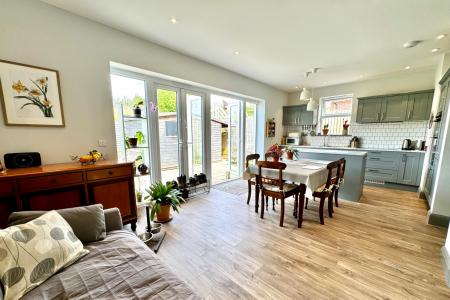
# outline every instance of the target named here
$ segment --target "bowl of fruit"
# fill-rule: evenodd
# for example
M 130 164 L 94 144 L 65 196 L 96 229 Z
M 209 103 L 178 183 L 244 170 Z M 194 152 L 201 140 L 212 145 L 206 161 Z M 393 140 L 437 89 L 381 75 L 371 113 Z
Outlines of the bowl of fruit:
M 102 159 L 103 157 L 102 153 L 96 150 L 93 150 L 89 152 L 89 154 L 78 156 L 74 156 L 73 155 L 72 160 L 78 160 L 81 164 L 82 165 L 86 165 L 95 164 L 97 161 Z

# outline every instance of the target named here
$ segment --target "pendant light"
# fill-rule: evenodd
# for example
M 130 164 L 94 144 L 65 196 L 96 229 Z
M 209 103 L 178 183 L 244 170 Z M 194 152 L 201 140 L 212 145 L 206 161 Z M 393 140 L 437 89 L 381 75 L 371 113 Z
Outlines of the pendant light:
M 301 93 L 300 94 L 300 101 L 308 101 L 311 97 L 311 93 L 308 89 L 304 88 L 303 88 Z

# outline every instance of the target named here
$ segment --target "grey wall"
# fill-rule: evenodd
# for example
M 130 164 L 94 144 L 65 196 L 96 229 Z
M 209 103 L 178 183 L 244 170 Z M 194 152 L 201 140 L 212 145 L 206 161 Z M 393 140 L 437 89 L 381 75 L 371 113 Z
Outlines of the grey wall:
M 272 87 L 224 69 L 121 32 L 34 0 L 2 0 L 0 12 L 0 59 L 45 67 L 58 70 L 60 74 L 62 99 L 65 113 L 66 128 L 17 127 L 5 126 L 2 116 L 0 122 L 0 158 L 5 152 L 34 151 L 41 152 L 44 163 L 64 162 L 69 160 L 69 155 L 84 153 L 91 149 L 96 148 L 105 153 L 108 158 L 116 158 L 113 113 L 109 77 L 110 61 L 116 62 L 172 76 L 247 95 L 265 100 L 266 118 L 274 117 L 281 125 L 282 107 L 287 101 L 287 94 Z M 265 146 L 278 140 L 282 133 L 279 126 L 276 138 L 264 140 Z M 101 149 L 96 146 L 99 138 L 107 141 L 107 147 Z

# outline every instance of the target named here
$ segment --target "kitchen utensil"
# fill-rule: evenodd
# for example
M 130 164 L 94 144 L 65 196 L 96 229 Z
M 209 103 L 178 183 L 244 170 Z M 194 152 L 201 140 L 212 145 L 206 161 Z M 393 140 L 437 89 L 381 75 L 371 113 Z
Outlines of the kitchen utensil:
M 412 142 L 410 139 L 404 139 L 402 145 L 402 150 L 411 150 Z

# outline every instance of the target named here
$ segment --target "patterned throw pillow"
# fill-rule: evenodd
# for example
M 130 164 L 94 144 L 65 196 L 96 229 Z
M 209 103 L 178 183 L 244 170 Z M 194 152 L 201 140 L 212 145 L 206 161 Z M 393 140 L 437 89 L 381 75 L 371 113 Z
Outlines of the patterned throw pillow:
M 55 211 L 50 211 L 38 218 L 25 224 L 10 227 L 0 231 L 0 280 L 4 287 L 5 291 L 5 300 L 14 299 L 18 299 L 32 289 L 39 285 L 59 270 L 71 264 L 89 252 L 83 248 L 83 245 L 74 234 L 72 229 L 66 221 Z

